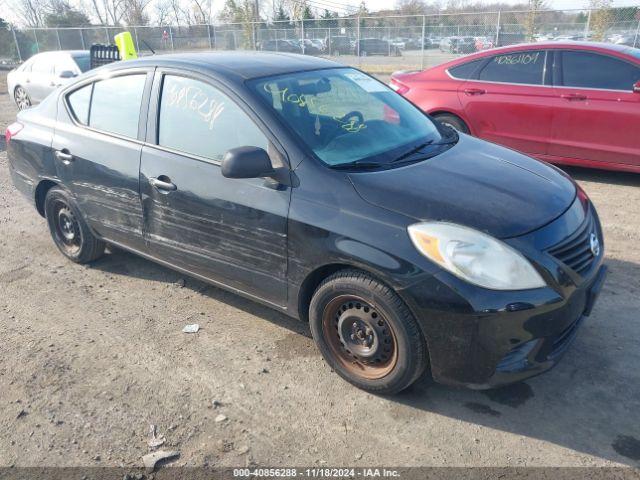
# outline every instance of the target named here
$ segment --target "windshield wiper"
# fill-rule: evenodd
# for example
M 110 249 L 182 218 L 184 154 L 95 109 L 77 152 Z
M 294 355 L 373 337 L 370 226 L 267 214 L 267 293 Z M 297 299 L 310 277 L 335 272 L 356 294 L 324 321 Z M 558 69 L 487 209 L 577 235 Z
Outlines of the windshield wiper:
M 415 147 L 409 151 L 396 158 L 390 162 L 396 164 L 400 162 L 405 164 L 404 160 L 408 158 L 413 156 L 418 153 L 423 149 L 428 146 L 439 146 L 450 145 L 456 143 L 458 139 L 458 135 L 456 134 L 447 139 L 442 140 L 434 143 L 434 140 L 430 140 L 419 145 Z M 426 153 L 422 154 L 420 158 L 430 158 L 435 155 Z
M 357 169 L 371 169 L 378 168 L 385 165 L 384 163 L 357 160 L 350 162 L 343 163 L 341 164 L 331 165 L 330 168 L 338 170 L 359 168 Z

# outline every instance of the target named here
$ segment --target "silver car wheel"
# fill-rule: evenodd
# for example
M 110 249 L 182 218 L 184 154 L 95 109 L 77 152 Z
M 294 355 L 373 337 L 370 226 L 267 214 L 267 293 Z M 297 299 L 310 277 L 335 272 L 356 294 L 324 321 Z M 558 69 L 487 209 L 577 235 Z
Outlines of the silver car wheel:
M 19 110 L 23 110 L 29 108 L 31 105 L 31 101 L 29 96 L 27 92 L 21 87 L 17 87 L 15 91 L 14 98 Z

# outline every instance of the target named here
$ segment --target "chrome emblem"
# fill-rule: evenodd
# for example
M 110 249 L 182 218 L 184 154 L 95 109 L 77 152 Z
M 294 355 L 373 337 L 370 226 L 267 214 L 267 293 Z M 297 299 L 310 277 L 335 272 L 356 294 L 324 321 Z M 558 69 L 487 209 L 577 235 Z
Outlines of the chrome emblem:
M 600 245 L 599 240 L 596 234 L 595 233 L 591 233 L 590 238 L 590 249 L 593 255 L 596 257 L 599 255 L 600 251 Z

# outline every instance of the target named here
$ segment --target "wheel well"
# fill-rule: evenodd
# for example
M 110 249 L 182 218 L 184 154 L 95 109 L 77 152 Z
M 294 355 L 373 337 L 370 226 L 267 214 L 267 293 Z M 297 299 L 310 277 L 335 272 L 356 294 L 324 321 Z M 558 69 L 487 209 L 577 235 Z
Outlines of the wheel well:
M 38 213 L 43 217 L 45 217 L 44 206 L 44 201 L 47 193 L 52 187 L 57 186 L 56 182 L 49 180 L 42 180 L 38 185 L 35 191 L 35 202 Z
M 308 311 L 311 299 L 318 286 L 327 278 L 338 271 L 345 269 L 352 269 L 357 268 L 347 264 L 330 264 L 321 267 L 313 271 L 306 277 L 301 286 L 298 298 L 298 310 L 299 318 L 304 321 L 308 321 Z

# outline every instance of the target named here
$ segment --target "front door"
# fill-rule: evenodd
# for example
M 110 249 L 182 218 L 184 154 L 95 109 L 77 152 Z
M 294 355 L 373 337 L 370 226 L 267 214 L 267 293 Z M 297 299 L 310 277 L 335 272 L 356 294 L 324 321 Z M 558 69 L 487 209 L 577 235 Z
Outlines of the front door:
M 464 82 L 458 91 L 458 95 L 467 117 L 472 124 L 470 129 L 479 137 L 509 147 L 528 154 L 544 154 L 546 151 L 552 116 L 551 99 L 553 95 L 552 89 L 546 86 L 545 66 L 547 53 L 543 49 L 530 51 L 517 51 L 492 57 L 477 74 L 477 79 Z
M 557 157 L 565 157 L 597 162 L 625 164 L 640 166 L 640 136 L 637 132 L 640 121 L 640 93 L 633 93 L 633 86 L 640 78 L 640 67 L 624 60 L 607 55 L 585 51 L 567 51 L 557 55 L 554 70 L 554 82 L 558 85 L 554 88 L 555 104 L 549 155 Z
M 159 98 L 158 113 L 150 112 L 149 119 L 157 119 L 150 128 L 142 154 L 140 177 L 144 216 L 144 230 L 151 254 L 158 259 L 224 285 L 281 306 L 286 304 L 287 242 L 287 219 L 290 197 L 290 189 L 265 179 L 229 179 L 222 176 L 219 163 L 227 150 L 243 146 L 256 146 L 268 151 L 275 165 L 280 165 L 283 157 L 266 134 L 239 104 L 205 77 L 191 77 L 179 72 L 165 71 L 156 73 L 153 98 Z
M 91 227 L 102 237 L 135 249 L 144 249 L 142 234 L 142 211 L 139 188 L 139 172 L 142 143 L 138 138 L 144 138 L 145 112 L 141 113 L 151 85 L 152 74 L 138 70 L 133 72 L 91 82 L 76 89 L 62 97 L 58 110 L 58 119 L 52 145 L 58 174 L 64 184 L 72 193 Z

